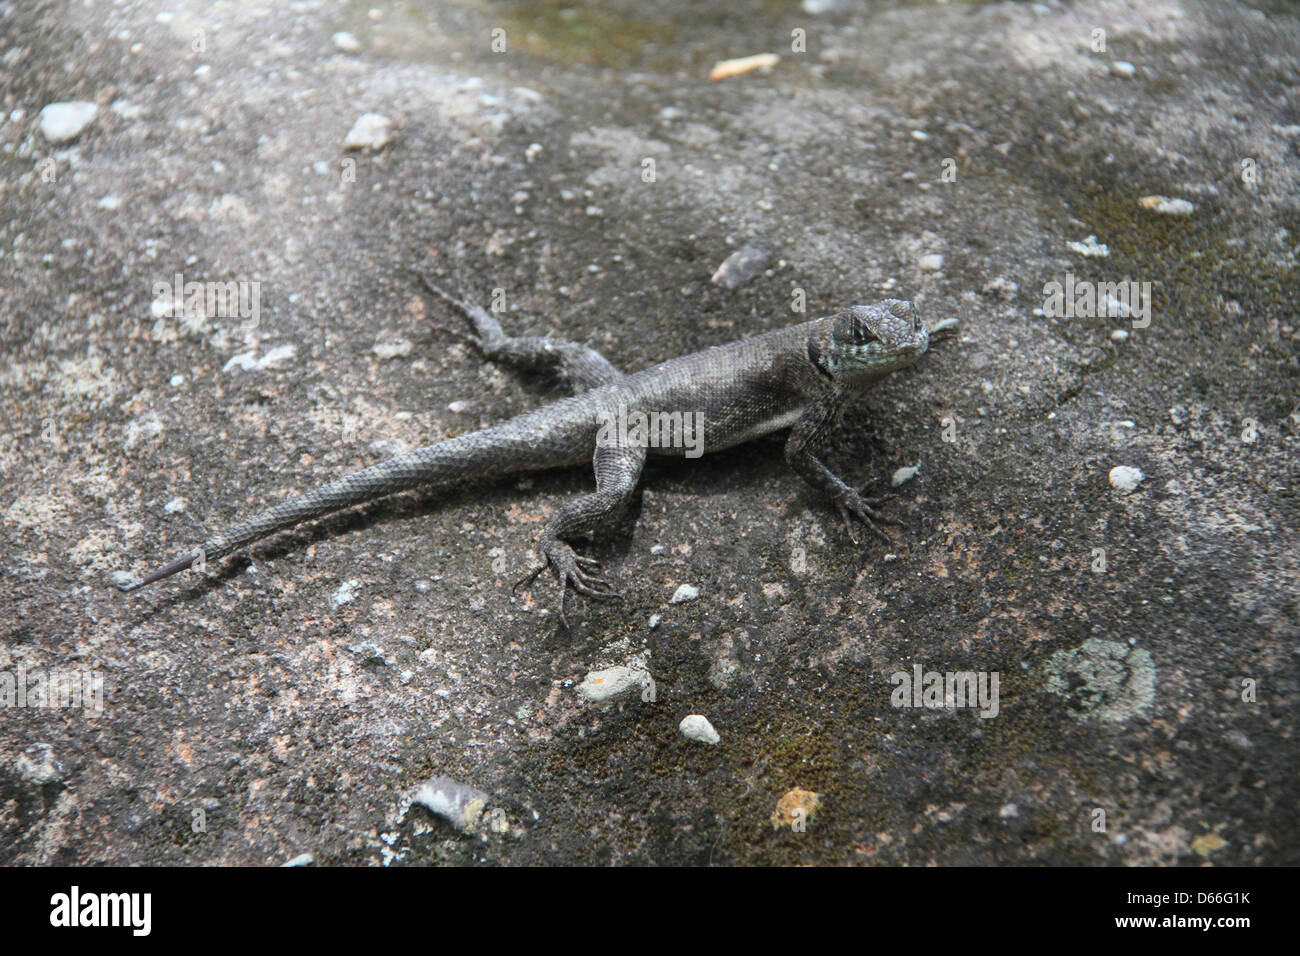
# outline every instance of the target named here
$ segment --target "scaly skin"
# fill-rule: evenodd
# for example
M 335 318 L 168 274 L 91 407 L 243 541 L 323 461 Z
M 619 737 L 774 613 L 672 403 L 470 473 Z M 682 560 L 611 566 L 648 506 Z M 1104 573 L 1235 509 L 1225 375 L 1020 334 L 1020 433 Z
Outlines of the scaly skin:
M 678 442 L 666 448 L 631 436 L 603 436 L 602 424 L 623 413 L 699 415 L 703 452 L 719 451 L 787 427 L 786 460 L 809 483 L 827 495 L 851 531 L 853 519 L 885 538 L 877 523 L 898 523 L 876 510 L 883 499 L 865 498 L 835 475 L 815 455 L 847 407 L 869 384 L 917 360 L 930 346 L 930 334 L 909 302 L 891 299 L 677 358 L 636 373 L 624 374 L 590 347 L 543 337 L 508 337 L 492 314 L 475 305 L 459 301 L 425 280 L 430 290 L 470 319 L 474 333 L 452 332 L 473 344 L 486 358 L 526 369 L 555 369 L 570 382 L 577 394 L 491 427 L 397 456 L 313 489 L 212 536 L 197 549 L 120 589 L 129 592 L 198 564 L 221 557 L 277 531 L 398 491 L 459 480 L 593 463 L 597 490 L 567 503 L 543 530 L 538 547 L 544 562 L 526 581 L 549 567 L 560 584 L 559 619 L 565 628 L 564 601 L 568 589 L 592 599 L 618 598 L 595 560 L 576 554 L 568 540 L 593 532 L 621 512 L 634 492 L 648 454 L 684 457 L 693 443 Z

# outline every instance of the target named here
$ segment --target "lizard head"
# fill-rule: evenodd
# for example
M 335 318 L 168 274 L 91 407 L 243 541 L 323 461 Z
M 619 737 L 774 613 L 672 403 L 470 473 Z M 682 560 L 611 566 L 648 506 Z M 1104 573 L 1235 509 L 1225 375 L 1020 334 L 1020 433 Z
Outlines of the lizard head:
M 850 382 L 878 377 L 910 364 L 918 359 L 929 347 L 929 332 L 909 300 L 886 299 L 875 305 L 852 306 L 834 316 L 831 328 L 831 349 L 836 376 Z

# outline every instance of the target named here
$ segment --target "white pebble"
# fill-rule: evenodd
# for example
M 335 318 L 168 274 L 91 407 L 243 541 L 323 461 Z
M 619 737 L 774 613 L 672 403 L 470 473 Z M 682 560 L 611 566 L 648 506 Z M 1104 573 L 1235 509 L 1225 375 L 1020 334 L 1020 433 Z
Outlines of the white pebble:
M 82 101 L 52 103 L 44 107 L 39 115 L 40 130 L 46 140 L 52 143 L 64 143 L 74 139 L 97 117 L 98 107 L 95 103 Z
M 331 39 L 335 47 L 339 50 L 346 53 L 354 53 L 360 50 L 361 45 L 357 38 L 349 32 L 341 31 L 333 34 Z
M 929 254 L 921 257 L 918 261 L 918 266 L 921 271 L 937 271 L 942 268 L 944 261 L 944 256 L 941 254 Z
M 420 805 L 461 829 L 471 830 L 481 815 L 489 799 L 489 794 L 446 777 L 434 777 L 422 784 L 412 798 L 412 802 Z
M 1189 201 L 1179 198 L 1172 199 L 1159 195 L 1149 195 L 1139 199 L 1140 205 L 1159 214 L 1182 216 L 1191 215 L 1196 207 Z
M 1110 336 L 1111 340 L 1117 342 L 1125 342 L 1129 337 L 1129 332 L 1124 329 L 1115 329 Z
M 1111 73 L 1122 78 L 1132 78 L 1136 73 L 1136 69 L 1135 65 L 1127 61 L 1115 61 L 1110 66 Z
M 1110 485 L 1118 490 L 1126 493 L 1131 492 L 1143 481 L 1145 476 L 1139 468 L 1128 466 L 1117 466 L 1110 471 L 1109 476 Z
M 711 277 L 711 283 L 730 289 L 736 289 L 748 282 L 762 272 L 770 258 L 770 254 L 766 250 L 747 245 L 728 256 Z
M 617 666 L 596 671 L 589 672 L 576 689 L 578 694 L 591 703 L 603 703 L 631 690 L 644 687 L 650 679 L 649 673 L 643 669 Z
M 680 722 L 679 730 L 686 738 L 711 745 L 719 744 L 721 738 L 709 721 L 703 715 L 693 714 L 686 717 Z
M 1095 235 L 1090 235 L 1081 242 L 1075 241 L 1066 242 L 1069 249 L 1088 257 L 1109 257 L 1109 249 L 1107 245 L 1098 242 Z
M 235 368 L 249 371 L 254 370 L 264 370 L 275 366 L 294 356 L 297 348 L 289 343 L 271 350 L 260 359 L 256 358 L 256 350 L 238 354 L 229 359 L 222 369 L 223 374 Z
M 359 117 L 347 135 L 344 145 L 344 150 L 368 149 L 379 151 L 392 140 L 392 121 L 384 115 L 376 113 L 366 113 Z
M 697 599 L 700 594 L 699 589 L 689 584 L 682 584 L 676 590 L 669 602 L 673 604 L 679 604 L 688 602 Z
M 917 466 L 903 467 L 896 470 L 892 476 L 891 483 L 892 487 L 898 487 L 910 480 L 919 472 L 920 462 Z

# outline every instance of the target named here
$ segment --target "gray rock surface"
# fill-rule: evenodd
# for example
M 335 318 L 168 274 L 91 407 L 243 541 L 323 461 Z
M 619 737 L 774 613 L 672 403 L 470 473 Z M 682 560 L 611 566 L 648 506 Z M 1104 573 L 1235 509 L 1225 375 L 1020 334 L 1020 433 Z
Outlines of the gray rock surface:
M 905 3 L 611 3 L 575 16 L 549 5 L 199 3 L 90 4 L 0 3 L 0 800 L 0 864 L 275 864 L 308 854 L 320 865 L 466 863 L 1283 864 L 1300 862 L 1297 474 L 1300 22 L 1287 3 Z M 561 393 L 489 365 L 432 326 L 457 321 L 418 294 L 415 268 L 486 303 L 499 292 L 510 330 L 589 341 L 627 369 L 885 296 L 912 298 L 931 321 L 960 315 L 963 332 L 855 406 L 831 464 L 881 494 L 897 468 L 926 462 L 890 506 L 907 526 L 854 546 L 828 509 L 785 468 L 778 439 L 648 473 L 636 515 L 598 555 L 628 596 L 626 603 L 572 609 L 573 633 L 557 633 L 545 581 L 510 597 L 544 519 L 592 481 L 582 470 L 401 496 L 306 527 L 127 598 L 109 587 L 112 572 L 152 567 L 268 501 L 374 461 L 376 447 L 414 447 L 513 414 Z M 1041 289 L 1069 275 L 1082 282 L 1151 282 L 1148 317 L 1046 314 Z M 435 775 L 470 782 L 492 796 L 492 814 L 470 835 L 406 810 L 409 793 Z M 596 710 L 574 692 L 584 675 L 634 658 L 654 673 L 655 691 Z M 97 118 L 70 144 L 47 143 L 38 118 L 46 103 L 97 103 Z M 772 251 L 768 270 L 734 291 L 708 281 L 744 245 Z M 343 152 L 347 132 L 365 112 L 390 118 L 394 136 L 381 149 Z M 933 705 L 893 707 L 891 676 L 939 673 Z M 951 676 L 997 675 L 997 716 L 981 717 Z M 725 747 L 702 747 L 677 732 L 682 714 L 701 711 L 727 730 Z M 714 62 L 767 51 L 779 65 L 709 84 Z M 806 827 L 773 826 L 789 793 L 816 795 Z M 37 680 L 67 692 L 65 707 L 18 705 Z M 1166 216 L 1142 205 L 1149 195 L 1184 201 L 1191 214 Z M 1107 481 L 1118 464 L 1146 475 L 1127 495 Z M 103 712 L 71 703 L 100 676 Z M 1087 235 L 1109 249 L 1105 258 L 1070 249 Z M 669 603 L 687 582 L 700 597 Z

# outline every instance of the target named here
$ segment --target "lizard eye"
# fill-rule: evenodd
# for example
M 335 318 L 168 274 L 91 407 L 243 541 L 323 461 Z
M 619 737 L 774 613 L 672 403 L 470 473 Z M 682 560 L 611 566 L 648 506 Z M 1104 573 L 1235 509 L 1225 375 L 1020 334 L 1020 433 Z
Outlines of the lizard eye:
M 853 338 L 856 343 L 864 344 L 875 340 L 876 337 L 868 327 L 861 323 L 855 322 L 852 327 L 852 334 Z

